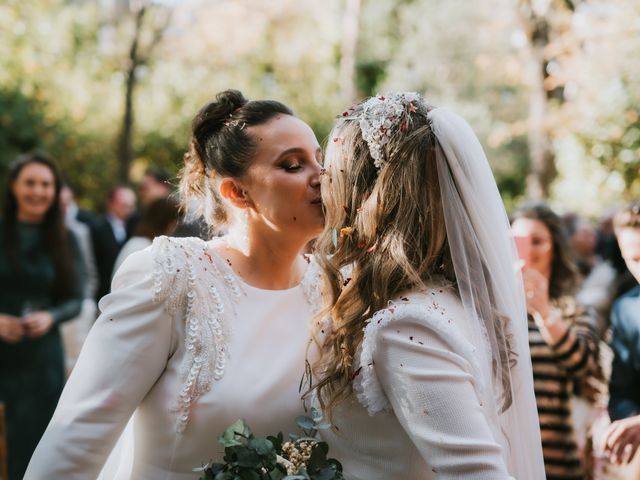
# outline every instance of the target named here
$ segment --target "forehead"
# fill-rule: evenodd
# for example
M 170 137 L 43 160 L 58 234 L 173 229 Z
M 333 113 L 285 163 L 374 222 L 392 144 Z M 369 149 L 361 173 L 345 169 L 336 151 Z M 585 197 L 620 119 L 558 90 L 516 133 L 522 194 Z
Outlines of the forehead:
M 53 181 L 54 177 L 53 173 L 49 167 L 45 165 L 38 163 L 31 163 L 24 166 L 19 173 L 17 179 L 27 178 L 27 177 L 31 179 L 36 178 L 43 181 Z
M 263 124 L 255 126 L 249 127 L 249 131 L 254 137 L 258 146 L 257 156 L 276 156 L 281 152 L 293 148 L 299 148 L 315 152 L 320 147 L 313 131 L 306 123 L 294 116 L 282 114 L 275 117 Z
M 552 235 L 549 230 L 545 224 L 541 221 L 536 219 L 526 218 L 518 218 L 513 222 L 512 229 L 515 235 L 528 235 L 548 238 Z
M 114 192 L 113 199 L 115 201 L 129 201 L 133 199 L 135 199 L 135 193 L 131 190 L 127 188 L 119 188 Z
M 346 122 L 342 120 L 339 120 L 330 133 L 327 142 L 325 151 L 324 166 L 328 168 L 333 165 L 338 165 L 342 163 L 347 162 L 351 159 L 351 155 L 344 155 L 347 145 L 351 144 L 353 140 L 357 126 L 354 122 Z

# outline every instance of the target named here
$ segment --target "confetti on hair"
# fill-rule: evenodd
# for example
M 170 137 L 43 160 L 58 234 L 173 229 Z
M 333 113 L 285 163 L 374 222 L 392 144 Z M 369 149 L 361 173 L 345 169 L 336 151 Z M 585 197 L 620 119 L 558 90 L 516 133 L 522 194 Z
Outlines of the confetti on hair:
M 341 229 L 340 232 L 341 237 L 350 236 L 353 232 L 353 227 L 345 227 Z
M 337 248 L 337 242 L 338 238 L 337 229 L 333 228 L 335 229 L 332 229 L 332 241 L 334 248 Z

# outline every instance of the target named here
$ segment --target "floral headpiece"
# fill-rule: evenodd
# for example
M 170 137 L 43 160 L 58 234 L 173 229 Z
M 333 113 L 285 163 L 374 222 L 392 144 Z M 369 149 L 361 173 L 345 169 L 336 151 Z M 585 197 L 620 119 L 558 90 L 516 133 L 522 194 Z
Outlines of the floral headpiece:
M 420 95 L 414 92 L 393 92 L 385 95 L 376 95 L 363 103 L 360 110 L 352 112 L 348 111 L 342 114 L 344 118 L 358 119 L 363 138 L 367 143 L 376 168 L 380 170 L 385 162 L 384 155 L 384 147 L 391 139 L 397 128 L 402 132 L 407 130 L 405 114 L 416 112 L 417 108 L 416 102 L 422 101 Z

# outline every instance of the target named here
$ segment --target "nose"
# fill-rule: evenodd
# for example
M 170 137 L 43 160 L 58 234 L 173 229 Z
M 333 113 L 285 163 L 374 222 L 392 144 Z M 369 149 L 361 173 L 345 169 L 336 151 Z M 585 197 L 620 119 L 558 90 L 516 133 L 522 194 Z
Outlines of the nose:
M 325 170 L 324 169 L 319 164 L 315 165 L 314 170 L 311 176 L 310 185 L 315 188 L 319 187 L 320 185 L 320 177 L 322 173 Z

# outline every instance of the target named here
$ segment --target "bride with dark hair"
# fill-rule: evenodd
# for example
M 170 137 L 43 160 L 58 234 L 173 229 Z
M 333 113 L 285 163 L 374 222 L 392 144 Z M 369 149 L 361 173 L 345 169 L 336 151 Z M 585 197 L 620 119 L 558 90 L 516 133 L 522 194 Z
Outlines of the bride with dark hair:
M 517 257 L 506 214 L 482 147 L 467 122 L 449 110 L 430 106 L 416 93 L 394 93 L 369 99 L 343 113 L 330 134 L 321 189 L 325 206 L 325 228 L 317 243 L 317 259 L 324 271 L 328 306 L 318 316 L 320 358 L 314 366 L 315 399 L 334 428 L 321 433 L 350 480 L 451 479 L 497 479 L 539 480 L 545 478 L 527 338 L 527 319 L 521 279 L 516 269 Z
M 195 238 L 157 237 L 151 246 L 128 257 L 114 276 L 112 293 L 100 300 L 101 313 L 87 339 L 52 420 L 29 465 L 26 479 L 95 479 L 101 471 L 104 479 L 192 480 L 196 475 L 192 470 L 212 460 L 222 460 L 222 447 L 216 452 L 215 437 L 237 419 L 244 417 L 258 435 L 295 429 L 294 418 L 304 412 L 299 390 L 309 336 L 316 270 L 302 255 L 306 246 L 322 229 L 323 217 L 319 188 L 320 148 L 311 128 L 278 101 L 247 101 L 239 91 L 226 91 L 200 110 L 193 120 L 193 134 L 181 185 L 185 203 L 197 197 L 204 208 L 204 218 L 216 227 L 226 225 L 227 234 L 208 242 Z M 121 437 L 120 449 L 113 447 L 128 421 L 127 433 Z

